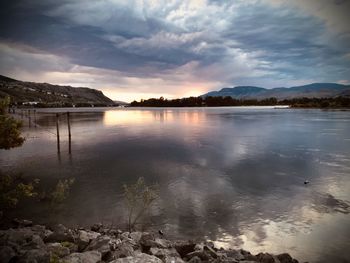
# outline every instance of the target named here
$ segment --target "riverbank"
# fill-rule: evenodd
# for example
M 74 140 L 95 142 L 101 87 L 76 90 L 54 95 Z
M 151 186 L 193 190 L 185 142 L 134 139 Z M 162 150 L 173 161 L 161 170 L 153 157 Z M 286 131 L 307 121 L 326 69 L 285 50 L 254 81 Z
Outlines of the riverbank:
M 184 262 L 199 263 L 203 262 L 228 263 L 252 263 L 256 262 L 265 263 L 295 263 L 299 262 L 286 253 L 278 255 L 274 255 L 267 253 L 261 253 L 254 255 L 247 251 L 241 249 L 237 250 L 231 249 L 216 248 L 213 243 L 209 242 L 197 243 L 193 241 L 171 241 L 167 239 L 166 233 L 126 232 L 113 228 L 108 228 L 100 224 L 95 224 L 89 229 L 84 228 L 74 229 L 67 228 L 61 224 L 51 227 L 47 227 L 43 225 L 33 225 L 32 221 L 24 220 L 17 220 L 15 226 L 6 230 L 0 230 L 0 262 L 6 263 L 11 262 L 66 263 L 96 263 L 101 262 L 124 263 L 142 262 L 153 263 L 180 263 Z

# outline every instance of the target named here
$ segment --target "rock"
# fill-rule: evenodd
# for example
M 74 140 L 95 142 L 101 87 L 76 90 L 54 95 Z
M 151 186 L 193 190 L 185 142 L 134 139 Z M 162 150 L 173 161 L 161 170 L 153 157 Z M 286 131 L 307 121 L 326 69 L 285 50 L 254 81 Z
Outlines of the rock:
M 120 258 L 110 262 L 111 263 L 164 263 L 160 259 L 154 256 L 143 253 L 139 253 L 134 256 L 122 258 Z
M 176 250 L 177 249 L 172 248 L 168 249 L 152 247 L 150 250 L 150 254 L 151 254 L 159 258 L 163 261 L 167 260 L 165 259 L 168 258 L 176 258 L 180 257 L 180 256 Z
M 70 252 L 69 248 L 63 246 L 59 243 L 47 243 L 46 246 L 47 246 L 47 250 L 52 254 L 50 255 L 54 255 L 61 258 L 62 257 L 64 257 L 70 254 Z
M 182 258 L 176 257 L 166 257 L 163 262 L 168 263 L 183 263 L 186 262 L 181 259 Z
M 97 263 L 101 261 L 101 253 L 97 251 L 85 251 L 87 252 L 79 253 L 73 253 L 63 258 L 63 262 L 66 263 Z
M 14 262 L 21 263 L 49 263 L 50 261 L 50 253 L 45 249 L 31 249 L 33 250 L 29 250 L 25 251 L 23 255 L 19 257 L 20 258 L 16 261 Z
M 121 245 L 120 243 L 114 252 L 117 259 L 118 258 L 133 256 L 134 255 L 134 251 L 132 245 L 128 243 L 121 243 Z
M 153 245 L 154 247 L 154 243 L 155 237 L 153 234 L 147 233 L 143 233 L 141 237 L 139 242 L 141 246 L 142 252 L 144 252 L 148 253 L 148 252 Z
M 189 260 L 188 263 L 201 263 L 202 261 L 199 257 L 195 256 Z
M 168 248 L 172 247 L 172 243 L 168 240 L 159 238 L 155 238 L 154 242 L 154 246 L 161 248 Z
M 258 262 L 265 263 L 275 263 L 275 259 L 274 258 L 271 254 L 267 253 L 258 253 L 260 254 L 256 255 Z
M 16 254 L 15 252 L 11 247 L 7 246 L 4 246 L 0 247 L 0 262 L 5 263 L 11 262 L 9 261 L 16 256 Z
M 28 227 L 33 225 L 33 222 L 29 220 L 22 219 L 22 220 L 16 218 L 12 220 L 12 221 L 16 227 Z
M 45 238 L 51 234 L 52 234 L 52 231 L 48 230 L 45 226 L 39 225 L 35 225 L 31 227 L 31 229 L 34 233 L 38 235 L 44 240 L 45 240 Z
M 197 251 L 199 250 L 195 251 L 189 253 L 185 256 L 186 257 L 184 258 L 189 260 L 193 258 L 193 257 L 197 257 L 204 261 L 208 261 L 211 258 L 209 254 L 205 251 Z
M 250 261 L 258 261 L 258 260 L 257 256 L 252 255 L 250 252 L 242 249 L 239 250 L 242 255 L 243 255 L 245 260 Z
M 109 231 L 109 235 L 111 235 L 117 237 L 118 237 L 118 231 L 115 229 L 110 229 Z
M 110 244 L 110 249 L 113 251 L 117 249 L 120 244 L 122 244 L 122 241 L 119 239 L 112 238 L 110 241 L 109 246 Z M 134 245 L 132 244 L 127 242 L 127 241 L 123 242 L 130 245 Z
M 74 242 L 75 240 L 72 231 L 61 224 L 54 226 L 52 233 L 45 237 L 44 241 L 47 242 L 65 242 L 63 241 Z
M 20 246 L 25 244 L 29 241 L 31 241 L 34 234 L 34 232 L 29 228 L 20 228 L 16 229 L 9 229 L 5 231 L 1 231 L 0 238 L 0 245 L 4 245 L 8 244 L 12 246 L 13 244 L 20 245 Z
M 284 254 L 280 254 L 276 256 L 279 260 L 282 263 L 298 263 L 298 261 L 294 259 L 287 253 L 282 253 Z
M 207 241 L 205 245 L 213 249 L 214 250 L 216 250 L 215 246 L 213 242 L 209 241 L 208 243 Z
M 204 249 L 204 244 L 200 243 L 202 244 L 196 244 L 194 249 L 195 251 L 199 251 Z
M 121 240 L 130 239 L 130 233 L 128 232 L 124 232 L 120 234 L 120 238 Z
M 237 261 L 240 261 L 246 259 L 244 255 L 238 250 L 231 249 L 229 250 L 222 250 L 218 253 L 220 254 L 224 254 L 227 256 L 225 257 L 231 258 Z
M 204 252 L 205 250 L 207 254 L 208 253 L 212 258 L 217 258 L 218 256 L 214 249 L 214 245 L 211 246 L 213 247 L 206 245 L 203 247 Z
M 78 233 L 77 240 L 78 250 L 81 251 L 82 251 L 87 247 L 91 240 L 95 239 L 100 236 L 101 236 L 101 234 L 93 231 L 89 231 L 79 230 Z
M 90 229 L 95 232 L 99 232 L 101 229 L 102 231 L 103 225 L 102 223 L 96 223 L 98 224 L 94 224 L 93 227 L 92 225 Z
M 130 238 L 133 240 L 137 243 L 139 243 L 140 240 L 142 236 L 142 232 L 133 232 L 131 233 L 130 234 Z
M 100 236 L 95 239 L 91 241 L 89 245 L 87 246 L 85 250 L 87 251 L 91 250 L 95 250 L 101 253 L 102 255 L 102 257 L 110 251 L 110 244 L 111 238 L 107 236 Z
M 78 252 L 78 245 L 74 243 L 66 241 L 59 243 L 64 247 L 68 248 L 71 254 L 72 253 Z
M 27 243 L 23 245 L 22 244 L 22 249 L 28 250 L 31 249 L 36 249 L 45 248 L 45 245 L 43 241 L 40 236 L 36 235 L 31 236 L 33 237 L 27 239 Z
M 193 252 L 196 245 L 194 242 L 190 241 L 178 241 L 174 243 L 174 246 L 175 248 L 182 258 L 186 256 L 189 253 Z

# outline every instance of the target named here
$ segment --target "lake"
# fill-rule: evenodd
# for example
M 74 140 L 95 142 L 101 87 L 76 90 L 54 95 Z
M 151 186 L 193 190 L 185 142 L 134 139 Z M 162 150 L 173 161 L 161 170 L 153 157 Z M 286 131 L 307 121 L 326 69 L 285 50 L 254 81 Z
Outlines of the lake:
M 160 197 L 150 211 L 153 228 L 162 229 L 168 237 L 208 239 L 223 247 L 241 247 L 254 253 L 265 251 L 275 253 L 287 252 L 301 261 L 320 262 L 350 262 L 350 207 L 350 111 L 330 111 L 314 109 L 274 109 L 270 107 L 224 107 L 220 108 L 118 108 L 63 109 L 39 109 L 37 115 L 38 128 L 23 128 L 26 141 L 22 147 L 0 152 L 0 164 L 3 170 L 22 175 L 26 178 L 40 178 L 42 187 L 52 188 L 59 179 L 76 178 L 70 194 L 63 206 L 55 209 L 36 201 L 25 201 L 13 212 L 13 216 L 23 217 L 39 223 L 63 223 L 67 225 L 90 225 L 97 222 L 125 227 L 125 211 L 122 198 L 123 184 L 132 184 L 141 176 L 149 184 L 158 183 Z M 71 111 L 72 153 L 68 155 L 68 141 L 66 116 L 60 116 L 61 150 L 57 154 L 55 111 Z M 305 186 L 305 179 L 311 182 Z

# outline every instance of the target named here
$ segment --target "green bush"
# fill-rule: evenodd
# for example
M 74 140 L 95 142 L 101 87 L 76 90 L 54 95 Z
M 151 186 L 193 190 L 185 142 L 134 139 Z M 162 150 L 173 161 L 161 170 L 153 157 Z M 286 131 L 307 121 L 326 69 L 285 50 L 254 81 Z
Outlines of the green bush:
M 22 127 L 22 123 L 21 122 L 16 120 L 12 117 L 7 115 L 6 113 L 8 107 L 10 103 L 10 101 L 9 96 L 5 98 L 0 100 L 0 149 L 8 149 L 20 146 L 22 145 L 25 139 L 21 136 L 20 128 Z
M 6 174 L 0 173 L 0 208 L 5 209 L 15 207 L 22 198 L 32 198 L 37 196 L 39 194 L 35 191 L 35 187 L 40 181 L 37 179 L 28 183 L 23 182 L 21 178 Z
M 149 186 L 145 184 L 144 178 L 140 177 L 135 184 L 129 185 L 124 185 L 124 194 L 125 200 L 128 210 L 128 220 L 127 222 L 129 231 L 134 230 L 137 223 L 145 214 L 150 209 L 154 202 L 159 196 L 158 191 L 158 187 L 155 185 Z

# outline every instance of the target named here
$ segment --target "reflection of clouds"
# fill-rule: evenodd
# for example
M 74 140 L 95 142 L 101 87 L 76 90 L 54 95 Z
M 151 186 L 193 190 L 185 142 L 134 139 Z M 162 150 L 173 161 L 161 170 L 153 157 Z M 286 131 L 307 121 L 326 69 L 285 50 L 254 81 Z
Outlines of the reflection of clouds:
M 313 201 L 312 208 L 316 210 L 318 212 L 323 214 L 324 213 L 328 213 L 337 212 L 341 213 L 348 214 L 350 213 L 350 207 L 349 202 L 335 198 L 334 196 L 328 193 L 317 193 L 313 194 Z

